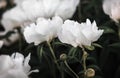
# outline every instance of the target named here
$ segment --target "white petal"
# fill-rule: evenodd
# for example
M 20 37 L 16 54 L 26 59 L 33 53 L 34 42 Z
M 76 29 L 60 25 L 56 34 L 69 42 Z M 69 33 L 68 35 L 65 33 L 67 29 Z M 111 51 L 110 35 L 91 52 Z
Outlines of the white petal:
M 0 48 L 2 48 L 2 47 L 4 43 L 4 42 L 0 40 Z
M 49 18 L 53 16 L 54 16 L 55 12 L 57 9 L 60 3 L 60 0 L 43 0 L 43 5 L 45 6 L 43 6 L 45 11 L 45 15 L 46 13 L 45 17 L 49 17 Z
M 1 55 L 0 58 L 0 74 L 3 73 L 4 73 L 10 69 L 10 68 L 14 66 L 14 64 L 11 58 L 9 57 L 11 56 L 5 55 Z
M 31 68 L 29 64 L 30 59 L 31 55 L 30 52 L 29 54 L 24 60 L 23 66 L 24 68 L 25 73 L 28 74 Z
M 28 78 L 27 74 L 25 74 L 22 70 L 16 69 L 13 69 L 9 70 L 9 71 L 5 73 L 4 78 Z
M 103 9 L 106 14 L 111 15 L 111 6 L 112 0 L 104 0 L 103 3 Z
M 21 54 L 17 52 L 15 54 L 14 52 L 11 56 L 12 59 L 15 65 L 14 69 L 15 68 L 22 69 L 23 67 L 24 56 Z
M 79 0 L 61 0 L 60 4 L 56 11 L 55 15 L 61 16 L 64 20 L 68 18 L 71 18 L 74 13 L 79 2 Z M 69 5 L 68 6 L 68 4 L 69 4 Z
M 41 34 L 37 33 L 35 29 L 36 27 L 36 25 L 35 24 L 31 24 L 31 25 L 26 27 L 24 30 L 24 34 L 25 40 L 29 43 L 35 42 L 33 43 L 36 45 L 37 45 L 42 42 L 46 40 L 45 39 Z
M 71 44 L 72 46 L 77 47 L 78 45 L 75 40 L 76 40 L 74 36 L 73 36 L 71 32 L 67 31 L 62 31 L 58 33 L 58 37 L 61 42 L 64 43 Z
M 51 25 L 50 19 L 40 18 L 37 20 L 37 26 L 35 30 L 37 30 L 35 31 L 42 35 L 47 35 L 50 30 L 52 26 Z

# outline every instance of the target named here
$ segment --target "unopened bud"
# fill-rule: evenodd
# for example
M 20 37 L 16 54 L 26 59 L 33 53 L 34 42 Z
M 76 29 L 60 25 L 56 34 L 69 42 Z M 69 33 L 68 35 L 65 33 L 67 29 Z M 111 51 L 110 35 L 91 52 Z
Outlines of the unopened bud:
M 67 59 L 67 55 L 64 53 L 60 55 L 60 60 L 64 60 L 63 61 Z
M 88 68 L 86 72 L 86 76 L 89 78 L 96 76 L 95 75 L 95 70 L 91 68 Z

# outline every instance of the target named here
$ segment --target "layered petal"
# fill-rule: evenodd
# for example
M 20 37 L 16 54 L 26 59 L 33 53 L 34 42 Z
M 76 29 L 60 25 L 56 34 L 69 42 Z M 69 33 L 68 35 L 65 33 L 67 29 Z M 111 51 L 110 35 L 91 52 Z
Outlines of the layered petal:
M 30 71 L 31 68 L 29 64 L 28 64 L 30 60 L 30 53 L 25 59 L 24 57 L 21 53 L 15 52 L 17 53 L 13 53 L 11 56 L 11 57 L 8 55 L 1 55 L 0 58 L 0 78 L 28 78 L 28 74 L 29 75 L 33 72 L 40 72 L 38 70 L 34 70 Z
M 24 33 L 25 38 L 28 43 L 30 43 L 34 42 L 36 46 L 37 45 L 40 44 L 42 42 L 46 41 L 50 41 L 54 38 L 57 37 L 57 33 L 63 23 L 63 21 L 60 17 L 56 16 L 51 19 L 39 18 L 36 22 L 36 26 L 35 24 L 31 24 L 31 25 L 25 28 Z
M 23 33 L 26 41 L 29 43 L 33 43 L 33 41 L 35 45 L 37 45 L 45 40 L 45 39 L 41 34 L 37 33 L 35 29 L 36 29 L 36 25 L 33 23 L 34 24 L 30 24 L 30 26 L 28 26 L 24 29 L 24 33 Z
M 98 28 L 95 21 L 94 21 L 92 24 L 88 18 L 86 21 L 86 22 L 79 23 L 74 21 L 68 20 L 66 20 L 62 26 L 61 30 L 59 31 L 58 36 L 59 40 L 64 43 L 70 44 L 75 47 L 79 46 L 82 47 L 82 45 L 92 46 L 91 45 L 91 43 L 98 40 L 98 38 L 102 35 L 103 31 L 104 30 L 98 30 Z

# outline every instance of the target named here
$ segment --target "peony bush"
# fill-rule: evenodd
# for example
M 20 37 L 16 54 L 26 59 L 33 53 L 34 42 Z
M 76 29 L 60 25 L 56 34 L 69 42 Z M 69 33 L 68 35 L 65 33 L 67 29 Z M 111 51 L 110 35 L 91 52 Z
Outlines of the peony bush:
M 119 66 L 120 67 L 119 63 L 120 59 L 119 57 L 120 55 L 119 51 L 120 47 L 120 36 L 119 13 L 119 0 L 2 0 L 0 3 L 0 78 L 120 78 L 119 72 L 120 72 Z

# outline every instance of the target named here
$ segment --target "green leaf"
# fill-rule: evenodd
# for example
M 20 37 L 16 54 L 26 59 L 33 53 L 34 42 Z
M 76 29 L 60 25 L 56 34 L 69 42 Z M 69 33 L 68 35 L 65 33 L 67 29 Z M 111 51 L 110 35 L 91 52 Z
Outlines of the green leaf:
M 37 51 L 40 61 L 41 60 L 43 56 L 43 51 L 44 53 L 43 48 L 43 46 L 38 46 Z
M 69 51 L 68 55 L 71 56 L 75 56 L 75 52 L 77 51 L 77 48 L 72 47 Z
M 91 51 L 95 50 L 95 47 L 93 46 L 84 46 L 85 48 Z
M 73 56 L 68 56 L 68 59 L 67 60 L 70 64 L 78 62 L 81 63 L 79 59 L 77 57 Z
M 115 43 L 111 44 L 108 46 L 113 47 L 120 48 L 120 42 Z
M 91 44 L 96 47 L 103 48 L 100 44 L 94 43 Z
M 106 26 L 102 26 L 98 28 L 105 30 L 104 31 L 104 34 L 115 33 L 115 31 L 111 28 Z
M 54 42 L 54 45 L 62 45 L 66 46 L 66 44 L 59 42 Z
M 84 70 L 83 70 L 78 73 L 79 75 L 84 74 Z

